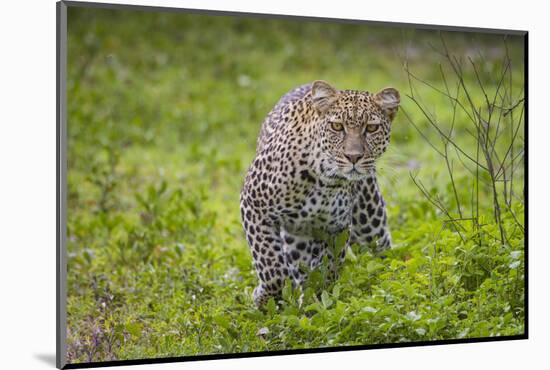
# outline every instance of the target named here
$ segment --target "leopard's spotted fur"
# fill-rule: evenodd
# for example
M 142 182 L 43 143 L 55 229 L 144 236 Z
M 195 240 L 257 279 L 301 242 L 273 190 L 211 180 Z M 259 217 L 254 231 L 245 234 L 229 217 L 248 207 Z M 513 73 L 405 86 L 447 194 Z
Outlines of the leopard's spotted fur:
M 386 207 L 376 180 L 375 163 L 389 145 L 391 124 L 399 106 L 399 94 L 395 89 L 387 88 L 376 94 L 361 91 L 337 90 L 321 80 L 313 83 L 299 87 L 285 94 L 265 119 L 257 143 L 256 157 L 249 168 L 241 194 L 241 211 L 242 221 L 259 280 L 253 294 L 255 305 L 262 306 L 269 297 L 280 295 L 285 278 L 289 277 L 297 286 L 302 284 L 306 274 L 298 267 L 302 264 L 315 269 L 326 255 L 333 266 L 345 256 L 345 248 L 338 256 L 334 256 L 323 235 L 336 235 L 349 228 L 349 243 L 367 244 L 375 243 L 377 251 L 391 247 L 391 238 L 387 223 Z

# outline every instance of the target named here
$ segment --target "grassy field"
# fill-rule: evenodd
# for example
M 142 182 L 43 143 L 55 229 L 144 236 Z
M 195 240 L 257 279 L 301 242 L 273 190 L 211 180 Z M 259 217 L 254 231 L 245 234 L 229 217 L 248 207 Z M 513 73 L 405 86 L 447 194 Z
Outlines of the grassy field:
M 406 73 L 405 65 L 416 76 L 441 90 L 446 82 L 453 90 L 457 81 L 441 77 L 452 73 L 439 52 L 442 45 L 439 33 L 349 24 L 303 23 L 287 20 L 232 19 L 228 17 L 69 9 L 68 120 L 68 288 L 67 317 L 68 362 L 77 362 L 358 345 L 523 334 L 524 326 L 523 166 L 519 160 L 511 186 L 515 199 L 501 215 L 506 241 L 500 241 L 488 179 L 460 165 L 467 160 L 454 149 L 451 182 L 445 162 L 431 144 L 441 139 L 415 101 L 420 101 L 445 128 L 453 122 L 453 139 L 474 156 L 477 146 L 465 111 L 454 111 L 449 99 Z M 256 139 L 262 120 L 282 94 L 296 86 L 321 78 L 340 88 L 376 91 L 389 85 L 401 90 L 402 108 L 393 125 L 392 142 L 378 169 L 381 186 L 388 205 L 395 246 L 383 260 L 355 248 L 343 267 L 341 276 L 335 284 L 325 284 L 319 274 L 314 275 L 301 305 L 296 302 L 296 292 L 285 288 L 283 305 L 271 301 L 264 312 L 254 308 L 251 295 L 257 280 L 239 219 L 239 193 L 247 167 L 254 155 Z M 444 33 L 447 46 L 457 58 L 465 59 L 463 83 L 470 88 L 475 103 L 498 90 L 502 58 L 508 54 L 512 62 L 506 80 L 512 106 L 523 94 L 523 47 L 520 38 L 469 34 Z M 501 122 L 503 130 L 494 150 L 522 152 L 522 130 L 510 146 L 514 122 L 521 115 L 518 109 Z M 477 224 L 461 221 L 461 230 L 446 221 L 449 217 L 429 201 L 414 183 L 413 178 L 425 185 L 425 191 L 445 203 L 455 217 L 476 215 Z M 479 68 L 468 67 L 468 56 Z M 486 88 L 480 90 L 476 72 Z M 412 100 L 409 82 L 415 86 Z

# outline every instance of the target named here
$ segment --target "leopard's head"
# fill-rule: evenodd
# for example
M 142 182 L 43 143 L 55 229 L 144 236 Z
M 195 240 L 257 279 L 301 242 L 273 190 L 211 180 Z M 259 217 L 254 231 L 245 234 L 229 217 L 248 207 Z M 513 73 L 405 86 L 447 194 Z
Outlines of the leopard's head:
M 362 179 L 375 170 L 376 160 L 385 152 L 390 141 L 391 124 L 398 110 L 400 99 L 399 92 L 393 88 L 386 88 L 375 94 L 364 91 L 342 90 L 337 90 L 324 81 L 315 81 L 311 88 L 311 103 L 316 113 L 316 125 L 318 148 L 321 152 L 320 157 L 319 174 L 325 178 L 344 179 L 353 181 Z

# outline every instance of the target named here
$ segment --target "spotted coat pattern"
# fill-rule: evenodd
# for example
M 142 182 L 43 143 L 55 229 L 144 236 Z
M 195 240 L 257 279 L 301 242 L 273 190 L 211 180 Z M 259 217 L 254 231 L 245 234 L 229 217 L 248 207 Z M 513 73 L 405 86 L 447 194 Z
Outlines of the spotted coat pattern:
M 334 256 L 327 243 L 327 236 L 337 235 L 347 229 L 349 233 L 348 245 L 353 243 L 374 245 L 376 252 L 391 247 L 385 204 L 376 179 L 375 162 L 388 147 L 390 136 L 391 122 L 398 108 L 400 94 L 391 87 L 375 94 L 363 91 L 337 90 L 322 80 L 301 86 L 284 95 L 265 119 L 257 143 L 256 156 L 248 171 L 241 194 L 241 218 L 259 281 L 253 295 L 255 305 L 262 306 L 271 296 L 278 297 L 287 278 L 300 287 L 308 273 L 302 267 L 317 268 L 326 255 L 336 276 L 338 262 L 344 258 L 346 250 L 342 250 L 339 256 Z

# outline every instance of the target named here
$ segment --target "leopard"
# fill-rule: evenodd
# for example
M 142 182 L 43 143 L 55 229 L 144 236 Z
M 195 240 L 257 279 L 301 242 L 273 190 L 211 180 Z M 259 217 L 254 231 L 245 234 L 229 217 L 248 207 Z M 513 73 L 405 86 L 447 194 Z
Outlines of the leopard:
M 263 307 L 271 297 L 279 299 L 287 279 L 296 287 L 302 287 L 308 275 L 324 262 L 328 262 L 332 278 L 337 278 L 338 268 L 344 260 L 348 249 L 354 244 L 369 246 L 375 255 L 392 247 L 392 242 L 385 200 L 382 196 L 376 174 L 376 164 L 390 143 L 391 127 L 400 105 L 400 94 L 395 88 L 387 87 L 376 93 L 360 90 L 339 90 L 321 79 L 295 88 L 283 95 L 263 121 L 256 144 L 255 156 L 247 171 L 240 195 L 240 209 L 242 225 L 251 254 L 258 281 L 251 296 L 256 307 Z M 347 240 L 340 251 L 330 247 L 330 240 L 345 232 Z

